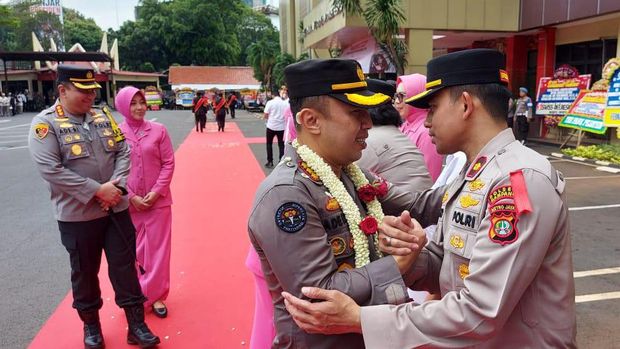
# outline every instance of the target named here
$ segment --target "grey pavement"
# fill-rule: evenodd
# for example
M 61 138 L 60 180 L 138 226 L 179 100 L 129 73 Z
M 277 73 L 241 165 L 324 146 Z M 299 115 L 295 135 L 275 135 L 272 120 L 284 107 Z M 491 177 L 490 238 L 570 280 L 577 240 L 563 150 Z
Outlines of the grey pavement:
M 35 170 L 26 148 L 26 138 L 33 112 L 11 118 L 0 118 L 0 195 L 2 201 L 0 215 L 0 349 L 25 348 L 70 289 L 68 255 L 60 243 L 57 225 L 53 217 L 47 189 Z M 620 175 L 599 171 L 593 166 L 567 160 L 551 159 L 554 166 L 563 172 L 567 180 L 567 192 L 571 218 L 574 270 L 587 273 L 575 279 L 578 296 L 590 295 L 593 301 L 581 301 L 577 304 L 578 330 L 578 343 L 581 348 L 620 348 L 620 322 L 616 319 L 620 309 L 619 299 L 601 299 L 615 292 L 620 295 L 620 271 L 593 276 L 589 271 L 620 266 L 620 239 L 617 232 L 620 221 Z M 147 112 L 147 118 L 163 123 L 168 129 L 176 149 L 193 129 L 193 115 L 188 111 L 165 111 Z M 238 111 L 236 119 L 226 122 L 236 122 L 246 137 L 264 137 L 265 127 L 260 115 Z M 266 160 L 264 143 L 249 144 L 258 162 L 262 166 Z M 531 147 L 544 154 L 558 151 L 557 147 L 532 143 Z M 277 144 L 273 151 L 277 155 Z

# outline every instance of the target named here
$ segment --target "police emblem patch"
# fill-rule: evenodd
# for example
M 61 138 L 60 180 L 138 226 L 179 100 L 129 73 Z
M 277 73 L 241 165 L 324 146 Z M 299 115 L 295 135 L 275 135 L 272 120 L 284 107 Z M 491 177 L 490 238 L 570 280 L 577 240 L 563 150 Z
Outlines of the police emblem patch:
M 491 215 L 491 227 L 489 233 L 489 237 L 492 241 L 501 245 L 506 245 L 512 243 L 517 240 L 518 236 L 518 231 L 516 227 L 517 219 L 516 215 L 512 212 L 503 212 Z
M 49 132 L 49 125 L 45 123 L 39 123 L 34 126 L 33 130 L 36 138 L 40 140 L 44 139 L 48 134 Z
M 306 211 L 299 203 L 293 202 L 287 202 L 279 207 L 276 212 L 275 217 L 275 221 L 277 226 L 283 231 L 289 233 L 293 233 L 297 232 L 302 229 L 305 225 L 307 220 L 307 216 Z
M 336 237 L 332 239 L 331 238 L 330 243 L 334 256 L 338 256 L 342 254 L 346 251 L 346 245 L 347 245 L 345 241 L 342 237 Z

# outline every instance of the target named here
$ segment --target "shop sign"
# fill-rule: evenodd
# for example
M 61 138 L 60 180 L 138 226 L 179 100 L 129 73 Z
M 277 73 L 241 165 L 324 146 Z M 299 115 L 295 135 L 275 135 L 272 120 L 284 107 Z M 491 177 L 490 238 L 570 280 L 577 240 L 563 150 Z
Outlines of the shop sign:
M 332 7 L 329 11 L 321 16 L 316 20 L 312 21 L 309 25 L 303 28 L 302 33 L 302 37 L 305 37 L 312 32 L 322 27 L 326 23 L 335 17 L 343 12 L 343 8 Z
M 564 115 L 578 96 L 580 90 L 588 89 L 592 75 L 588 74 L 586 75 L 579 75 L 578 77 L 566 79 L 553 79 L 550 77 L 544 77 L 540 79 L 537 94 L 536 114 L 541 115 Z
M 606 107 L 604 115 L 604 124 L 607 126 L 616 127 L 620 127 L 620 69 L 616 69 L 610 81 L 607 100 Z
M 598 134 L 604 134 L 608 128 L 603 124 L 603 116 L 605 109 L 607 97 L 607 92 L 603 91 L 597 91 L 581 90 L 576 99 L 569 109 L 559 125 L 559 126 L 571 128 Z

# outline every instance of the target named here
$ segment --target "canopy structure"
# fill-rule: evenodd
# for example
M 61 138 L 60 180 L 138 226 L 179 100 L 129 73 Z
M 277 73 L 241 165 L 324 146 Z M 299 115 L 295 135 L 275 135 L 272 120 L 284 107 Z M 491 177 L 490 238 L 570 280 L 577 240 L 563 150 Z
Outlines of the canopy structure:
M 169 82 L 173 90 L 187 88 L 194 90 L 208 90 L 216 88 L 220 90 L 233 90 L 237 91 L 245 89 L 256 90 L 260 89 L 260 82 L 253 77 L 253 71 L 251 67 L 219 66 L 212 67 L 206 66 L 171 66 L 169 70 Z
M 14 52 L 0 51 L 0 59 L 4 61 L 63 61 L 88 62 L 92 61 L 99 62 L 113 62 L 113 59 L 108 54 L 100 52 Z

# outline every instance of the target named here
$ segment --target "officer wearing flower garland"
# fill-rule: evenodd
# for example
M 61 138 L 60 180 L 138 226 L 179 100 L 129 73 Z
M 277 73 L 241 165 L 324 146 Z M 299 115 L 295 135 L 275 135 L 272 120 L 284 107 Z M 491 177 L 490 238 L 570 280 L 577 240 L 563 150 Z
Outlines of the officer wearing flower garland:
M 106 250 L 110 279 L 116 295 L 115 302 L 125 310 L 128 323 L 127 342 L 146 348 L 157 345 L 161 340 L 150 331 L 144 321 L 143 296 L 137 277 L 135 263 L 135 231 L 128 212 L 128 199 L 123 193 L 129 170 L 129 150 L 124 137 L 107 107 L 102 110 L 91 109 L 99 85 L 96 81 L 93 70 L 59 64 L 57 83 L 59 99 L 54 105 L 33 118 L 29 140 L 30 153 L 42 177 L 49 185 L 51 197 L 63 244 L 70 256 L 73 305 L 84 324 L 84 344 L 86 348 L 101 348 L 105 346 L 99 319 L 99 310 L 103 305 L 98 277 L 102 251 Z
M 416 107 L 430 109 L 425 123 L 440 154 L 464 151 L 470 163 L 449 187 L 434 190 L 444 192 L 441 217 L 432 241 L 423 249 L 411 270 L 403 276 L 413 288 L 442 293 L 442 299 L 417 305 L 359 307 L 348 297 L 339 292 L 312 288 L 306 290 L 304 296 L 325 302 L 311 303 L 286 294 L 287 306 L 298 325 L 313 333 L 331 334 L 362 331 L 366 348 L 463 347 L 490 348 L 574 348 L 576 332 L 575 297 L 567 203 L 564 195 L 565 183 L 561 173 L 555 170 L 546 158 L 517 142 L 505 123 L 509 94 L 505 86 L 508 82 L 503 55 L 496 50 L 476 49 L 447 54 L 428 62 L 428 81 L 425 91 L 406 101 Z M 392 234 L 392 230 L 382 228 L 382 233 Z M 391 235 L 393 244 L 399 238 Z
M 364 348 L 363 337 L 357 333 L 330 337 L 308 334 L 296 326 L 286 309 L 280 292 L 285 291 L 301 296 L 301 286 L 317 286 L 345 292 L 359 304 L 366 305 L 383 304 L 399 304 L 409 300 L 401 275 L 409 268 L 421 246 L 425 244 L 425 235 L 419 224 L 404 213 L 403 217 L 411 234 L 399 251 L 403 255 L 381 257 L 376 231 L 385 213 L 400 214 L 404 208 L 426 208 L 429 212 L 413 211 L 413 215 L 432 221 L 438 219 L 439 205 L 422 205 L 423 201 L 441 202 L 441 193 L 419 196 L 415 206 L 412 194 L 400 192 L 384 181 L 377 180 L 353 164 L 361 157 L 372 122 L 367 109 L 391 102 L 389 96 L 369 91 L 364 75 L 358 63 L 352 60 L 331 59 L 327 60 L 307 60 L 288 66 L 284 71 L 289 93 L 291 109 L 295 117 L 298 134 L 297 141 L 288 146 L 283 159 L 258 189 L 248 223 L 249 236 L 259 256 L 275 309 L 276 336 L 272 348 Z

